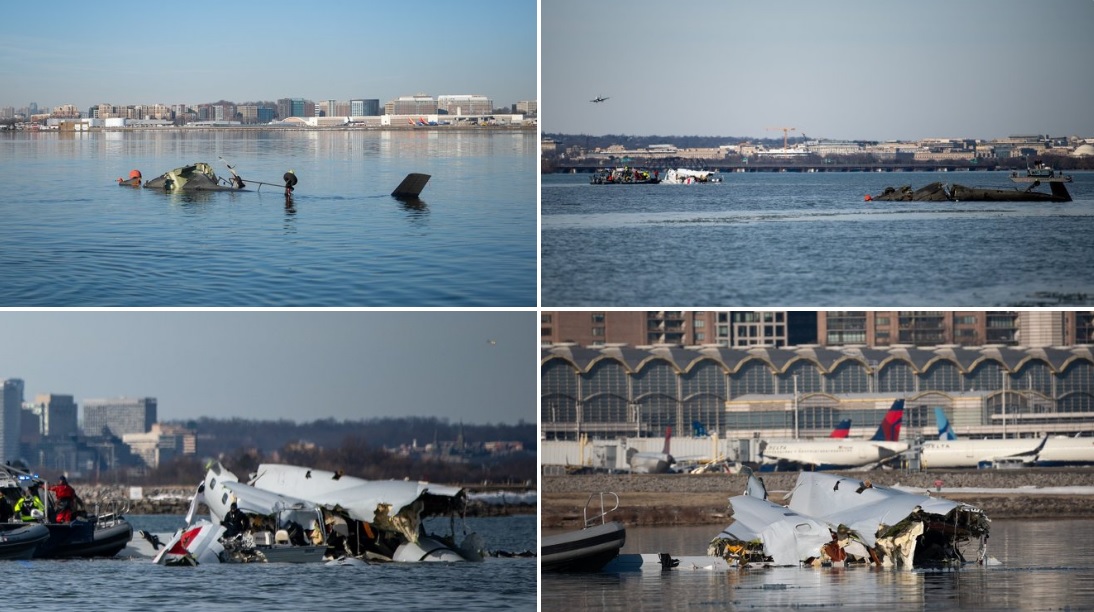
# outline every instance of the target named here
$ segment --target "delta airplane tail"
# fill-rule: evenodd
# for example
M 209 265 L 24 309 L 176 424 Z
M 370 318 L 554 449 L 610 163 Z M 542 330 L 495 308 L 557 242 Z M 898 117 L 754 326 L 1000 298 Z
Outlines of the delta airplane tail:
M 829 437 L 832 438 L 846 438 L 849 436 L 852 419 L 843 419 L 831 433 Z
M 662 453 L 666 455 L 670 455 L 670 442 L 672 431 L 672 427 L 667 427 L 666 432 L 664 445 Z
M 904 399 L 899 399 L 894 402 L 892 406 L 886 414 L 877 431 L 871 440 L 876 441 L 899 441 L 899 436 L 902 422 L 904 407 Z
M 956 440 L 957 438 L 950 423 L 948 421 L 941 407 L 935 407 L 936 420 L 938 427 L 938 440 Z

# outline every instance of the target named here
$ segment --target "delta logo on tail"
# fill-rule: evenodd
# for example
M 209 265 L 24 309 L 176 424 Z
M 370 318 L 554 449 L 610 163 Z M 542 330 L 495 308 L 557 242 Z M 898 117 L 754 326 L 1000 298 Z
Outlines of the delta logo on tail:
M 843 419 L 831 433 L 829 437 L 832 438 L 846 438 L 849 436 L 852 420 L 850 419 Z
M 904 400 L 900 399 L 895 401 L 883 419 L 876 433 L 871 439 L 873 441 L 899 441 L 899 436 L 902 423 L 904 407 Z

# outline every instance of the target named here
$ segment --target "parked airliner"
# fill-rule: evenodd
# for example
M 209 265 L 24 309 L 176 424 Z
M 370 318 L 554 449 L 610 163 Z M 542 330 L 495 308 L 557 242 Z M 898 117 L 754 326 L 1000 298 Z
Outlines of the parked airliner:
M 766 443 L 761 452 L 761 471 L 784 471 L 798 469 L 817 470 L 871 467 L 896 459 L 907 450 L 907 444 L 898 440 L 903 417 L 904 399 L 895 401 L 887 413 L 874 436 L 868 440 L 842 438 L 792 441 Z
M 940 440 L 926 440 L 921 447 L 921 463 L 924 468 L 974 468 L 992 465 L 1001 460 L 1017 461 L 1024 465 L 1033 465 L 1046 442 L 1047 438 L 971 439 L 959 439 L 953 434 L 953 430 L 941 409 L 935 408 Z

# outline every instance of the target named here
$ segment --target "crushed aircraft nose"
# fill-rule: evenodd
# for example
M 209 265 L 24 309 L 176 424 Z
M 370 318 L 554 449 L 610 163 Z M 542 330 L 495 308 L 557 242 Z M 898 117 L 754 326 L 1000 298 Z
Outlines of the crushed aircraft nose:
M 976 541 L 976 563 L 984 563 L 990 521 L 980 509 L 966 504 L 874 485 L 854 479 L 813 472 L 802 472 L 786 507 L 766 500 L 766 493 L 751 473 L 748 488 L 751 493 L 729 499 L 735 521 L 712 541 L 707 553 L 743 565 L 754 561 L 777 565 L 848 563 L 858 562 L 907 568 L 967 563 L 961 548 Z

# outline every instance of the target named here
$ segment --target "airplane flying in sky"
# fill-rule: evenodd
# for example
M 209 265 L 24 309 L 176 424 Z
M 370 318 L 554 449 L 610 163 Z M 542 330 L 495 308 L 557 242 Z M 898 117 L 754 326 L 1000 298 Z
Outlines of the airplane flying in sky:
M 597 96 L 597 97 L 591 100 L 590 101 L 594 103 L 600 103 L 605 101 L 609 99 L 609 97 Z
M 767 443 L 761 453 L 762 460 L 760 471 L 768 471 L 802 469 L 813 470 L 855 468 L 872 466 L 896 459 L 899 455 L 907 450 L 907 444 L 898 440 L 903 417 L 904 399 L 895 401 L 884 417 L 874 436 L 868 440 L 844 438 L 788 441 Z

